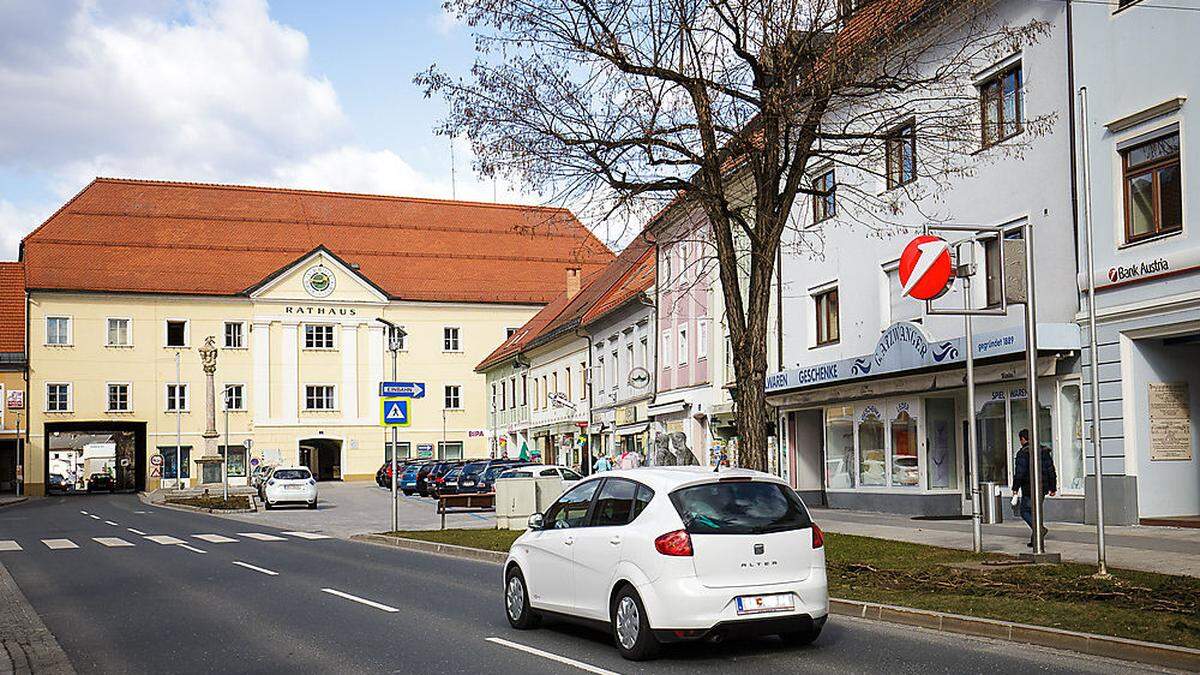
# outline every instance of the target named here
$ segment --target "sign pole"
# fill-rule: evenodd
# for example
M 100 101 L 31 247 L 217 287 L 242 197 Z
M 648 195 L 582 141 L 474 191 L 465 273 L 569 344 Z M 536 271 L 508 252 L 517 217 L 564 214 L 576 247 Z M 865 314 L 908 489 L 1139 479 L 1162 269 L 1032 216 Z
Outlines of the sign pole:
M 1088 317 L 1090 358 L 1091 414 L 1090 434 L 1095 468 L 1095 493 L 1097 509 L 1096 521 L 1097 533 L 1098 576 L 1107 577 L 1104 504 L 1102 481 L 1102 459 L 1099 429 L 1100 410 L 1097 331 L 1096 318 L 1092 212 L 1088 134 L 1087 93 L 1086 86 L 1079 89 L 1081 132 L 1080 139 L 1083 169 L 1083 183 L 1086 244 Z
M 973 552 L 982 553 L 981 500 L 979 485 L 979 468 L 976 427 L 974 367 L 974 342 L 972 316 L 968 313 L 964 315 L 965 333 L 965 382 L 966 386 L 968 433 L 967 443 L 968 453 L 968 467 L 972 508 L 972 522 Z M 969 310 L 971 305 L 970 286 L 970 274 L 963 276 L 964 309 Z M 973 246 L 973 242 L 967 245 Z
M 398 430 L 397 426 L 392 426 L 391 474 L 392 503 L 391 532 L 399 531 L 398 522 L 398 465 L 397 461 L 398 449 Z M 392 359 L 392 379 L 397 380 L 397 362 L 398 350 L 394 339 L 390 343 Z
M 1033 526 L 1033 554 L 1037 559 L 1045 555 L 1044 539 L 1042 535 L 1043 524 L 1042 483 L 1038 426 L 1037 356 L 1036 312 L 1034 263 L 1033 228 L 1027 221 L 1024 227 L 1025 268 L 1026 286 L 1025 309 L 1025 322 L 1027 361 L 1027 378 L 1029 417 L 1029 449 L 1030 474 Z

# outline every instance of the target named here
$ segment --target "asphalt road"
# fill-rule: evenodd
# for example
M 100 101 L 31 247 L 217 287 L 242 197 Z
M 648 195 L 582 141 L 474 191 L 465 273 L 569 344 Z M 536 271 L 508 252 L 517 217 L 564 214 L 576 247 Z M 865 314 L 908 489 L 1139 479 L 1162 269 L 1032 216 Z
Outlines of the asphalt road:
M 146 506 L 130 495 L 47 498 L 0 510 L 0 558 L 80 672 L 129 673 L 255 672 L 558 673 L 584 672 L 563 659 L 572 660 L 596 672 L 885 672 L 890 673 L 1135 672 L 1119 663 L 1035 648 L 833 616 L 821 638 L 810 648 L 790 648 L 772 638 L 716 645 L 696 644 L 670 647 L 658 661 L 636 664 L 621 659 L 604 633 L 556 622 L 536 631 L 511 631 L 503 617 L 498 566 L 375 546 L 333 538 L 315 539 L 261 525 Z M 265 542 L 248 535 L 276 537 Z

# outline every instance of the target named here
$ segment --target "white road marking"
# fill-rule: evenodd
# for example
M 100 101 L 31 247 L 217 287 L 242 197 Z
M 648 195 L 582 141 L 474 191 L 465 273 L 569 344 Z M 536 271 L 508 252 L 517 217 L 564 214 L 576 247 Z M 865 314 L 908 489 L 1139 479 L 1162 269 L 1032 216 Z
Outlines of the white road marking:
M 323 588 L 322 591 L 330 594 L 378 609 L 390 613 L 396 613 L 400 611 L 399 609 L 346 593 L 330 588 Z
M 165 545 L 184 544 L 183 540 L 167 535 L 154 535 L 150 536 L 145 536 L 146 539 L 156 543 Z
M 239 561 L 233 561 L 233 564 L 258 572 L 271 576 L 277 576 L 278 572 L 267 569 Z
M 328 539 L 332 537 L 326 535 L 314 533 L 298 531 L 284 531 L 282 534 L 310 540 Z
M 92 540 L 107 547 L 131 547 L 136 545 L 132 543 L 117 537 L 93 537 Z
M 100 517 L 94 514 L 89 514 L 89 517 L 96 520 L 100 520 Z
M 496 637 L 489 637 L 485 640 L 493 643 L 535 655 L 599 675 L 619 675 L 615 672 L 579 661 L 535 648 Z
M 285 541 L 285 538 L 270 534 L 253 532 L 241 532 L 237 535 L 261 541 Z
M 193 534 L 192 537 L 211 543 L 231 543 L 239 540 L 232 538 L 217 534 Z
M 133 512 L 135 514 L 147 514 L 150 512 L 142 510 L 138 510 Z
M 80 510 L 80 513 L 84 515 L 89 515 L 87 511 L 83 510 Z
M 21 546 L 15 541 L 11 540 L 0 540 L 0 551 L 19 551 L 23 550 Z
M 206 554 L 206 551 L 189 545 L 185 543 L 181 543 L 177 545 L 181 548 L 200 554 Z
M 119 523 L 110 520 L 106 520 L 105 523 L 111 526 L 119 526 Z
M 74 549 L 79 547 L 75 543 L 68 539 L 42 539 L 42 543 L 52 550 L 63 549 Z
M 138 530 L 134 528 L 127 528 L 127 531 L 136 535 L 141 536 L 146 536 L 146 533 L 142 531 Z

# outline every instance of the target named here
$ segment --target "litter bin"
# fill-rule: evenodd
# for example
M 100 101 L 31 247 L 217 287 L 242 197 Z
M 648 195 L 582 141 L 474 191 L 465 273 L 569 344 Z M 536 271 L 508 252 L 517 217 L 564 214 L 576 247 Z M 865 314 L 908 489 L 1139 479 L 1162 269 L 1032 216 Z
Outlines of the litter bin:
M 985 524 L 999 524 L 1003 522 L 1003 501 L 1000 491 L 1000 484 L 995 482 L 981 482 L 979 486 L 981 503 L 981 521 Z

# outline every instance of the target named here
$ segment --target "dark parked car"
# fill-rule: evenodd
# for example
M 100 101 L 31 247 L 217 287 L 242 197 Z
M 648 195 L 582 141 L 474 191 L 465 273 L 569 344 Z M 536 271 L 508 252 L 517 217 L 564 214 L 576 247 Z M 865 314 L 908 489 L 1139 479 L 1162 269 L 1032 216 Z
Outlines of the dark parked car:
M 458 493 L 459 481 L 463 469 L 466 465 L 466 462 L 453 464 L 445 474 L 429 484 L 428 492 L 429 496 L 436 498 L 443 495 Z
M 494 491 L 494 482 L 501 472 L 511 468 L 530 465 L 532 463 L 509 459 L 497 459 L 488 461 L 481 471 L 473 478 L 466 477 L 464 468 L 464 478 L 460 480 L 459 493 L 486 493 Z
M 67 478 L 67 477 L 60 474 L 50 474 L 48 480 L 47 487 L 47 491 L 59 491 L 64 492 L 71 491 L 74 486 Z
M 424 483 L 433 464 L 426 462 L 414 463 L 406 466 L 400 476 L 399 483 L 399 488 L 404 494 L 409 496 L 419 492 L 420 486 Z
M 417 492 L 422 496 L 428 496 L 433 489 L 433 485 L 455 466 L 461 464 L 461 462 L 450 460 L 440 460 L 429 463 L 428 470 L 419 474 L 417 484 Z
M 115 488 L 115 482 L 112 476 L 107 473 L 94 473 L 88 478 L 87 487 L 87 492 L 98 492 L 102 491 L 113 492 Z
M 385 462 L 376 473 L 376 482 L 379 486 L 390 490 L 391 486 L 391 462 Z M 398 459 L 397 464 L 399 471 L 399 475 L 402 477 L 407 468 L 413 464 L 407 460 Z

